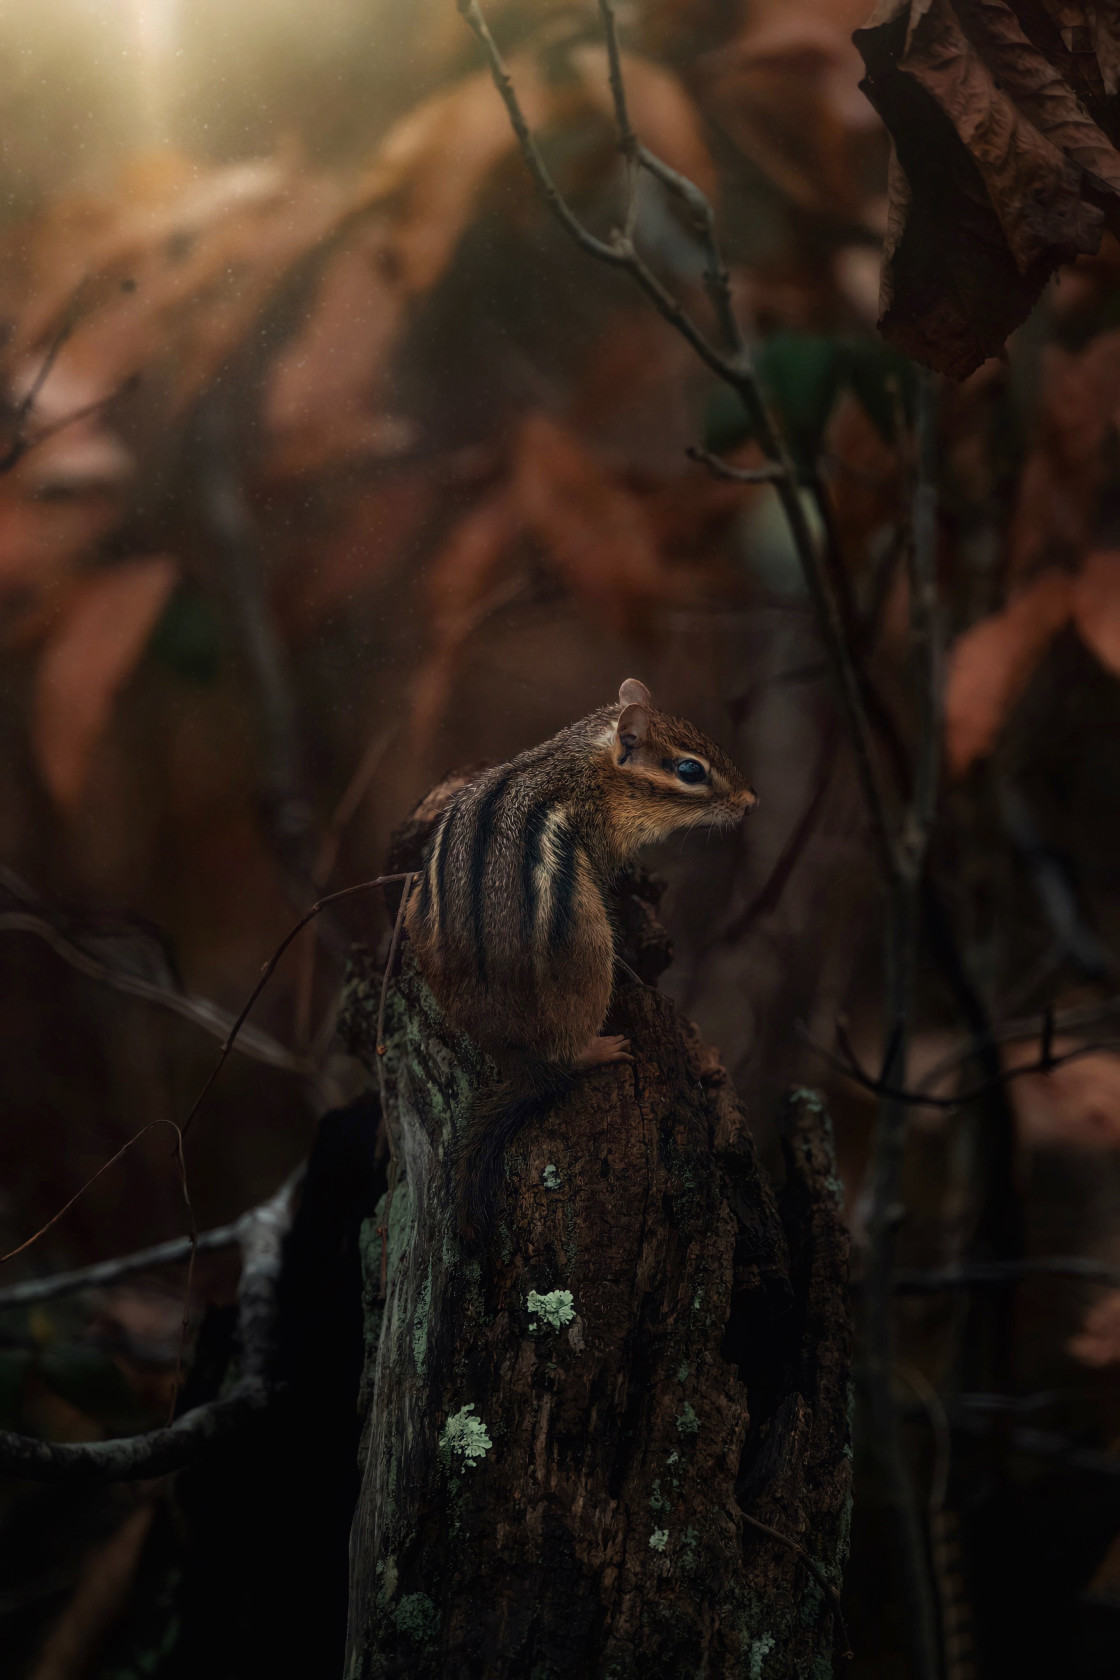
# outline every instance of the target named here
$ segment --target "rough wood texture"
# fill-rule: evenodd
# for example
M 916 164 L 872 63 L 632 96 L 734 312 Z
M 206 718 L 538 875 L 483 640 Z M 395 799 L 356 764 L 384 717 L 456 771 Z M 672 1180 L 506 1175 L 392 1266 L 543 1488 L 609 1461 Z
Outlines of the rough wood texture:
M 657 886 L 640 873 L 623 885 L 616 914 L 624 958 L 646 984 L 621 974 L 608 1028 L 631 1036 L 635 1066 L 597 1070 L 511 1148 L 496 1253 L 465 1253 L 451 1217 L 448 1149 L 488 1068 L 471 1043 L 449 1029 L 405 952 L 386 1015 L 386 1093 L 406 1169 L 391 1206 L 387 1300 L 379 1304 L 380 1242 L 369 1229 L 362 1488 L 352 1535 L 347 1680 L 614 1680 L 740 1676 L 748 1680 L 830 1676 L 844 1643 L 823 1579 L 838 1585 L 846 1544 L 849 1497 L 849 1337 L 845 1236 L 825 1114 L 811 1093 L 791 1098 L 787 1120 L 788 1179 L 779 1203 L 759 1168 L 739 1104 L 718 1059 L 651 984 L 671 954 L 654 914 Z M 356 959 L 345 1017 L 352 1046 L 372 1063 L 380 974 L 372 959 Z M 398 838 L 394 868 L 414 866 L 427 825 L 416 822 Z M 819 1566 L 751 1525 L 743 1513 L 797 1542 Z

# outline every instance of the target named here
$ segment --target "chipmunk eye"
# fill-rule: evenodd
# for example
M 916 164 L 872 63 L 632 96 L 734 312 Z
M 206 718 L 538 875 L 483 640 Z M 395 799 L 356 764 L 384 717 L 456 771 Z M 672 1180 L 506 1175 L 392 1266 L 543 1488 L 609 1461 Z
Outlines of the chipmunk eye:
M 702 764 L 695 759 L 685 758 L 677 762 L 676 772 L 679 779 L 688 784 L 697 784 L 706 779 L 707 772 Z

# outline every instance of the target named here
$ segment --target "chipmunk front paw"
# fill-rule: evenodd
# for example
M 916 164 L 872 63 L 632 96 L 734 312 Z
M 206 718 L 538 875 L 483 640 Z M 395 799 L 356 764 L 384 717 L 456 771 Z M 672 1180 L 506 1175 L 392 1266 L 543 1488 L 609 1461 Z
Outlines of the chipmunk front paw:
M 629 1039 L 621 1035 L 596 1035 L 590 1039 L 574 1063 L 576 1069 L 584 1071 L 600 1066 L 623 1062 L 634 1062 L 634 1057 L 629 1053 L 630 1045 Z

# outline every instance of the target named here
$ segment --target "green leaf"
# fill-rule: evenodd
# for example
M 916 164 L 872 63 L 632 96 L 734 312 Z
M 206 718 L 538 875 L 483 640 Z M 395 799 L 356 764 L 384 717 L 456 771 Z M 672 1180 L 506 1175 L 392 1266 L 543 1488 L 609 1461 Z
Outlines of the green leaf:
M 756 365 L 763 393 L 799 466 L 812 470 L 820 451 L 821 441 L 842 382 L 844 362 L 843 343 L 835 338 L 781 331 L 765 341 L 756 354 Z
M 189 584 L 175 590 L 153 632 L 149 645 L 151 655 L 184 679 L 200 686 L 207 686 L 215 681 L 221 668 L 223 649 L 222 625 L 215 607 L 201 591 Z

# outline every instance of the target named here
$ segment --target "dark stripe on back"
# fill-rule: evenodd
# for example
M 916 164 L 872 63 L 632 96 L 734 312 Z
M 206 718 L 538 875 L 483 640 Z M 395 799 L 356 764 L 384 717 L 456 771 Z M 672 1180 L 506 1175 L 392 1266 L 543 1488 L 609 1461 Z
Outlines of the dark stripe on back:
M 537 873 L 542 861 L 542 837 L 553 807 L 547 800 L 532 807 L 526 819 L 522 864 L 522 926 L 524 939 L 531 947 L 536 935 L 536 916 L 538 901 Z
M 439 920 L 440 931 L 439 938 L 447 940 L 447 879 L 448 861 L 452 843 L 451 833 L 459 802 L 459 795 L 450 805 L 443 818 L 441 828 L 437 831 L 436 842 L 440 842 L 433 884 L 435 903 Z
M 553 953 L 561 951 L 570 943 L 575 925 L 575 895 L 578 882 L 577 843 L 571 829 L 565 824 L 554 840 L 556 856 L 552 885 L 552 894 L 548 944 Z
M 479 981 L 486 983 L 486 965 L 484 939 L 484 884 L 493 818 L 514 772 L 512 768 L 506 768 L 495 780 L 473 811 L 467 874 L 468 888 L 469 918 L 473 950 L 476 957 Z
M 420 878 L 416 896 L 416 914 L 419 921 L 427 926 L 430 920 L 432 902 L 431 877 L 431 868 L 426 866 Z

